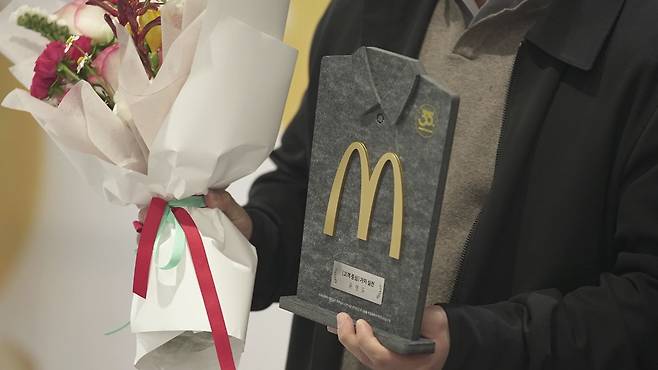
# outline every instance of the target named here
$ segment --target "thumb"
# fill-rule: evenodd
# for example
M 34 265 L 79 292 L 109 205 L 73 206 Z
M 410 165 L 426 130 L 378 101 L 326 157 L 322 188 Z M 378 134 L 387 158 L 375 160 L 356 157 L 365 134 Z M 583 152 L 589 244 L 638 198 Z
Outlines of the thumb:
M 444 335 L 448 326 L 447 316 L 443 308 L 437 305 L 433 305 L 425 308 L 425 311 L 423 317 L 421 329 L 421 335 L 427 338 L 436 339 Z

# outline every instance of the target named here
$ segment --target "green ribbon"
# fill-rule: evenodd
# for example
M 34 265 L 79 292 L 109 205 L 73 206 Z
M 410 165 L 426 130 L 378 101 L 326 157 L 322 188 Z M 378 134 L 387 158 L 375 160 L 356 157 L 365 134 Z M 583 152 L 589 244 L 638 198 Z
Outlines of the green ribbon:
M 184 199 L 169 201 L 165 209 L 164 214 L 159 227 L 155 242 L 155 260 L 158 261 L 161 233 L 163 229 L 168 227 L 173 229 L 173 243 L 172 252 L 169 261 L 163 266 L 158 267 L 163 270 L 170 270 L 177 267 L 184 256 L 187 243 L 183 229 L 177 221 L 171 209 L 173 207 L 200 208 L 206 208 L 204 196 L 192 196 Z
M 192 196 L 184 199 L 169 201 L 165 209 L 158 231 L 155 242 L 155 248 L 154 255 L 156 262 L 158 259 L 159 247 L 160 243 L 161 231 L 166 227 L 173 227 L 174 239 L 174 243 L 171 256 L 167 263 L 159 268 L 163 270 L 171 270 L 179 265 L 185 252 L 187 243 L 183 229 L 177 221 L 171 209 L 173 207 L 202 208 L 206 208 L 204 196 Z M 120 327 L 103 334 L 107 336 L 111 336 L 130 326 L 130 320 Z
M 117 328 L 109 331 L 103 334 L 103 335 L 107 336 L 111 336 L 129 327 L 131 322 L 129 321 Z

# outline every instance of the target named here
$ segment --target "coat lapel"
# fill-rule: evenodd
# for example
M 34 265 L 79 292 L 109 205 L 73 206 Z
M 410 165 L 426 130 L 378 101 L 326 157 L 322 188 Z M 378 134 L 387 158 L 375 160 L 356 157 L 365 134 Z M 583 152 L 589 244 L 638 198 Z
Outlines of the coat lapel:
M 613 27 L 624 4 L 624 0 L 554 0 L 546 16 L 533 27 L 527 35 L 527 39 L 553 57 L 563 62 L 584 70 L 590 70 L 601 51 L 605 42 Z

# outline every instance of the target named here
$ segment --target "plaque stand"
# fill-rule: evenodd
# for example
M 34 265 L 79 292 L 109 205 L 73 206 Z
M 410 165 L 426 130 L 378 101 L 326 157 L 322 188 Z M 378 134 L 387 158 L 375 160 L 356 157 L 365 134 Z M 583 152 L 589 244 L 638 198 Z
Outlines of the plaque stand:
M 415 340 L 404 338 L 373 327 L 374 334 L 381 344 L 392 351 L 401 354 L 412 354 L 433 353 L 435 350 L 435 344 L 433 340 L 422 338 Z M 339 313 L 317 306 L 319 305 L 307 303 L 295 296 L 280 297 L 280 307 L 305 318 L 330 327 L 336 327 L 336 315 Z
M 354 317 L 368 320 L 381 344 L 399 354 L 435 353 L 435 342 L 418 335 L 425 305 L 453 136 L 460 98 L 429 78 L 418 60 L 376 48 L 361 47 L 351 55 L 323 57 L 319 82 L 309 172 L 296 296 L 280 297 L 280 307 L 307 319 L 335 328 L 337 313 L 343 310 Z

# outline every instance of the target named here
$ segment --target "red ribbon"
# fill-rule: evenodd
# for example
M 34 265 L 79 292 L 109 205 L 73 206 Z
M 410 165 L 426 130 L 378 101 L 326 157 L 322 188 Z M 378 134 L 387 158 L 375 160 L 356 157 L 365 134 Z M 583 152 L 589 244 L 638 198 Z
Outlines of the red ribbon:
M 184 231 L 204 303 L 209 322 L 217 356 L 222 370 L 236 370 L 232 354 L 231 347 L 219 299 L 201 237 L 197 227 L 189 213 L 183 208 L 171 207 L 172 212 Z M 147 213 L 138 246 L 135 267 L 133 286 L 133 292 L 143 298 L 147 297 L 148 282 L 151 262 L 158 229 L 167 206 L 167 202 L 162 199 L 154 197 L 151 202 Z

